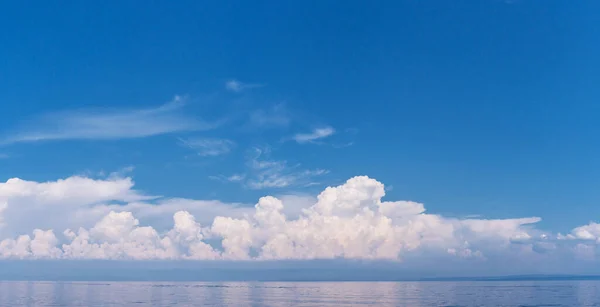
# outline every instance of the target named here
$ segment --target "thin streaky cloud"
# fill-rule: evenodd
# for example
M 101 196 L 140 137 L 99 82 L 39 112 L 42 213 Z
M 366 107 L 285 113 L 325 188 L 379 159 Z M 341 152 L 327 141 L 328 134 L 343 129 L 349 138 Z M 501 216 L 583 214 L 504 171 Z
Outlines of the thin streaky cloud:
M 330 136 L 334 134 L 336 130 L 331 127 L 321 127 L 323 128 L 319 128 L 313 129 L 313 131 L 309 133 L 301 133 L 294 135 L 293 139 L 298 143 L 301 144 L 308 143 L 312 143 L 320 139 L 322 139 Z
M 290 112 L 286 108 L 284 104 L 278 104 L 268 109 L 261 109 L 251 112 L 250 117 L 250 122 L 253 126 L 266 128 L 271 127 L 283 127 L 287 126 L 291 123 L 291 119 Z
M 329 171 L 324 169 L 303 169 L 300 164 L 291 165 L 285 160 L 275 160 L 270 158 L 270 147 L 261 148 L 255 147 L 248 156 L 247 159 L 245 172 L 241 173 L 237 173 L 230 176 L 221 175 L 213 176 L 209 176 L 209 179 L 225 183 L 238 183 L 247 189 L 256 190 L 306 186 L 314 181 L 312 179 L 329 173 Z
M 4 153 L 0 153 L 0 159 L 8 159 L 10 156 L 8 154 Z
M 157 107 L 137 109 L 120 109 L 116 110 L 96 109 L 63 111 L 45 114 L 31 120 L 0 140 L 0 144 L 4 145 L 18 143 L 58 140 L 109 140 L 139 138 L 185 131 L 198 131 L 215 129 L 220 123 L 210 123 L 185 114 L 182 109 L 185 104 L 184 98 L 176 95 L 173 100 Z
M 262 87 L 264 86 L 263 84 L 251 83 L 245 83 L 235 79 L 230 79 L 232 80 L 228 80 L 225 84 L 225 88 L 230 91 L 238 93 L 243 91 L 245 90 Z
M 339 144 L 333 144 L 332 147 L 335 148 L 339 149 L 340 148 L 344 148 L 349 147 L 354 145 L 354 142 L 347 142 L 349 143 Z
M 246 176 L 245 174 L 234 174 L 230 176 L 219 175 L 217 176 L 209 176 L 209 179 L 218 181 L 223 182 L 240 182 L 244 180 Z
M 269 159 L 270 149 L 264 149 L 254 148 L 254 155 L 248 160 L 248 172 L 251 176 L 244 183 L 247 188 L 255 190 L 270 188 L 282 188 L 301 185 L 311 181 L 312 178 L 328 174 L 329 170 L 319 169 L 312 170 L 304 169 L 300 169 L 300 164 L 291 165 L 285 160 L 277 160 Z
M 193 150 L 197 152 L 198 155 L 203 156 L 217 156 L 226 154 L 230 152 L 235 146 L 235 142 L 227 139 L 209 138 L 191 138 L 187 139 L 179 138 L 180 144 Z

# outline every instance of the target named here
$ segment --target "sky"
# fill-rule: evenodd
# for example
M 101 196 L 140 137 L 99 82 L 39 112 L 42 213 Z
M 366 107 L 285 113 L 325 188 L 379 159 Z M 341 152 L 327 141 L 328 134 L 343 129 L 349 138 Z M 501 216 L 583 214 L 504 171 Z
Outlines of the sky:
M 488 269 L 499 263 L 519 263 L 521 268 L 537 267 L 541 272 L 558 264 L 597 266 L 600 210 L 600 142 L 597 137 L 600 93 L 600 21 L 595 14 L 600 8 L 597 1 L 377 1 L 314 1 L 286 2 L 266 0 L 258 3 L 185 1 L 69 3 L 18 2 L 1 4 L 0 16 L 0 102 L 0 259 L 259 260 L 369 259 L 451 266 L 455 258 Z

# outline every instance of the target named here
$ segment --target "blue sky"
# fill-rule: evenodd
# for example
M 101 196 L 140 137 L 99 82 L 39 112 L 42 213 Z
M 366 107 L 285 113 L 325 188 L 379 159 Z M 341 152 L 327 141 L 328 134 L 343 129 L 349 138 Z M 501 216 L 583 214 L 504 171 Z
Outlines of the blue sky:
M 13 177 L 34 182 L 54 181 L 76 175 L 97 178 L 132 176 L 137 191 L 173 198 L 216 200 L 226 203 L 254 204 L 263 195 L 313 197 L 328 186 L 338 186 L 353 176 L 366 175 L 386 184 L 386 200 L 406 199 L 426 204 L 427 212 L 458 218 L 476 216 L 486 219 L 541 217 L 538 229 L 564 233 L 599 217 L 600 143 L 596 137 L 600 94 L 599 23 L 594 14 L 600 7 L 595 1 L 485 1 L 384 1 L 369 4 L 361 1 L 264 2 L 258 3 L 181 1 L 176 3 L 159 2 L 71 3 L 67 5 L 9 3 L 0 10 L 1 41 L 0 60 L 0 171 L 2 183 Z

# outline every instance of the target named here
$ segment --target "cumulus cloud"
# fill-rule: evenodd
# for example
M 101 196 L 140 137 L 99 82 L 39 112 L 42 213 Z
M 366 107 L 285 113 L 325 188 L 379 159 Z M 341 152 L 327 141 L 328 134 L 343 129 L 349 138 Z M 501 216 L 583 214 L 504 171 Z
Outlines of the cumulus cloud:
M 600 224 L 594 222 L 590 222 L 589 224 L 577 227 L 573 229 L 570 233 L 565 236 L 559 233 L 559 238 L 562 239 L 574 240 L 593 241 L 600 243 Z
M 217 156 L 226 154 L 230 152 L 235 146 L 235 142 L 227 139 L 207 138 L 194 138 L 184 139 L 180 138 L 179 140 L 182 145 L 196 151 L 200 156 Z
M 264 85 L 260 84 L 257 84 L 245 83 L 235 79 L 230 79 L 232 80 L 228 80 L 225 84 L 225 88 L 230 91 L 235 92 L 241 92 L 245 90 L 255 88 L 261 87 Z
M 302 133 L 296 134 L 293 138 L 296 142 L 301 144 L 308 143 L 313 143 L 320 139 L 322 139 L 330 136 L 334 134 L 336 130 L 331 127 L 323 127 L 321 128 L 317 128 L 312 131 L 313 132 L 307 133 Z
M 599 233 L 596 223 L 576 228 L 568 237 L 573 240 L 562 240 L 535 227 L 540 218 L 532 217 L 509 219 L 451 218 L 427 212 L 423 204 L 410 201 L 384 201 L 385 189 L 383 184 L 369 177 L 359 176 L 350 179 L 340 186 L 328 187 L 315 198 L 306 196 L 261 197 L 253 208 L 244 205 L 181 199 L 165 199 L 146 196 L 132 189 L 132 180 L 126 179 L 95 180 L 76 177 L 54 182 L 38 183 L 12 179 L 0 185 L 0 214 L 4 219 L 4 227 L 11 229 L 37 214 L 39 209 L 64 207 L 59 216 L 49 217 L 56 222 L 54 227 L 32 227 L 28 234 L 16 234 L 0 241 L 0 258 L 129 259 L 273 260 L 290 259 L 384 259 L 398 261 L 429 255 L 484 261 L 490 258 L 509 255 L 534 259 L 556 253 L 562 242 L 578 241 L 575 245 L 567 245 L 564 249 L 582 257 L 595 257 L 595 241 Z M 76 219 L 81 225 L 66 226 L 74 216 L 64 213 L 70 211 L 95 212 L 96 220 L 91 223 Z M 21 211 L 21 218 L 15 219 L 14 213 Z
M 195 131 L 213 129 L 217 124 L 212 124 L 187 115 L 180 110 L 184 105 L 184 98 L 177 96 L 171 101 L 158 107 L 138 109 L 89 109 L 58 112 L 46 114 L 33 119 L 1 139 L 0 143 L 5 144 L 51 140 L 87 139 L 104 140 L 146 137 L 184 131 Z
M 75 176 L 55 181 L 45 182 L 28 181 L 17 178 L 10 179 L 0 185 L 0 235 L 11 236 L 28 232 L 35 228 L 63 230 L 67 228 L 91 227 L 101 218 L 111 211 L 121 212 L 125 211 L 132 212 L 138 218 L 146 223 L 150 223 L 160 231 L 171 227 L 170 216 L 178 211 L 187 210 L 196 216 L 204 222 L 211 222 L 214 217 L 220 215 L 242 216 L 250 211 L 244 204 L 234 203 L 225 203 L 214 200 L 196 200 L 180 198 L 168 198 L 145 194 L 134 189 L 134 181 L 128 177 L 114 177 L 120 174 L 111 174 L 107 179 L 93 179 L 79 176 Z

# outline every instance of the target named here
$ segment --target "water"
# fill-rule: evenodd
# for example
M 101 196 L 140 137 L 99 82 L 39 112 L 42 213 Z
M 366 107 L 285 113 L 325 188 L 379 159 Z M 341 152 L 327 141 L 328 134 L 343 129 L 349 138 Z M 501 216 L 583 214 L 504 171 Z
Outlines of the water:
M 0 282 L 0 306 L 199 306 L 253 306 L 257 307 L 310 306 L 413 306 L 417 307 L 424 306 L 600 306 L 600 281 L 534 281 L 525 282 L 352 282 L 310 283 L 306 282 L 292 283 L 205 283 L 125 282 Z

